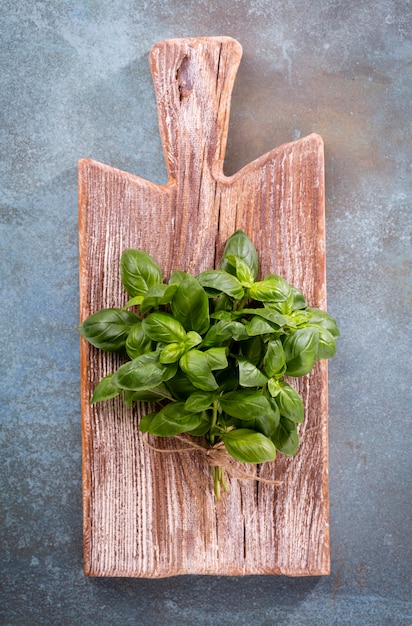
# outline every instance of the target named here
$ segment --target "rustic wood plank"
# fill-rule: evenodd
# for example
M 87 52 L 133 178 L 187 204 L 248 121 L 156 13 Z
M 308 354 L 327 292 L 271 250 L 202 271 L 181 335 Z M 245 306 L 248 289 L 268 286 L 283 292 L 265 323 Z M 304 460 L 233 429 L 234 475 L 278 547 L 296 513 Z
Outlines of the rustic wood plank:
M 167 277 L 174 268 L 198 273 L 218 263 L 226 240 L 238 227 L 244 229 L 256 245 L 262 264 L 262 274 L 277 272 L 303 290 L 311 306 L 326 307 L 323 143 L 315 134 L 275 149 L 248 165 L 232 177 L 224 177 L 223 170 L 231 93 L 241 55 L 241 45 L 229 38 L 167 40 L 151 50 L 150 63 L 156 92 L 161 136 L 170 180 L 163 187 L 88 159 L 79 162 L 79 215 L 81 320 L 99 308 L 123 305 L 127 299 L 119 281 L 118 263 L 125 247 L 142 248 L 154 256 Z M 83 455 L 84 557 L 86 575 L 100 576 L 164 577 L 180 574 L 244 575 L 251 574 L 321 575 L 329 572 L 327 420 L 327 362 L 317 363 L 312 373 L 297 382 L 304 399 L 306 417 L 300 431 L 301 447 L 293 459 L 284 458 L 247 471 L 283 482 L 280 487 L 230 478 L 231 493 L 216 504 L 208 465 L 198 452 L 161 454 L 146 447 L 137 427 L 143 408 L 127 408 L 117 399 L 90 407 L 91 392 L 100 378 L 120 365 L 120 357 L 101 353 L 81 339 L 81 374 Z M 156 445 L 172 448 L 176 443 L 158 439 Z

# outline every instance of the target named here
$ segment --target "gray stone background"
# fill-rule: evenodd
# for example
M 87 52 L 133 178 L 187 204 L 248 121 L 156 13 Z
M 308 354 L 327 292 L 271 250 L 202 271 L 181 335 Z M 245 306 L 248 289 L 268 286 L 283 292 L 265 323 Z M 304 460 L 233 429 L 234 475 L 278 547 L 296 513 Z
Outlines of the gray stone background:
M 1 4 L 1 232 L 1 497 L 1 623 L 7 625 L 273 625 L 411 625 L 411 548 L 410 311 L 411 107 L 411 3 L 406 0 L 186 0 L 141 0 L 3 0 Z M 166 580 L 88 579 L 82 574 L 81 475 L 78 324 L 77 159 L 87 156 L 162 184 L 166 180 L 153 89 L 146 58 L 152 45 L 167 37 L 232 35 L 243 45 L 244 55 L 234 91 L 226 166 L 228 175 L 271 148 L 315 131 L 324 136 L 326 155 L 328 309 L 339 321 L 342 333 L 337 357 L 330 363 L 330 485 L 332 572 L 329 577 L 290 579 L 276 576 L 235 578 L 187 576 Z

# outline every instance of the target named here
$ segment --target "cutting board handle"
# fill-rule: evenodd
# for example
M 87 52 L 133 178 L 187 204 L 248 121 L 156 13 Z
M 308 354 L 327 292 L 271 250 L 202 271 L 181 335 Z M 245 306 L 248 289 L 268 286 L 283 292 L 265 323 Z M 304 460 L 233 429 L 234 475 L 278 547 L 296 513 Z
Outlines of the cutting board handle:
M 235 40 L 228 37 L 212 37 L 208 38 L 190 38 L 165 40 L 155 45 L 150 52 L 149 63 L 156 93 L 160 131 L 169 179 L 178 180 L 184 175 L 181 167 L 193 167 L 197 171 L 200 163 L 202 168 L 206 165 L 216 177 L 222 174 L 228 129 L 231 93 L 242 54 L 242 46 Z

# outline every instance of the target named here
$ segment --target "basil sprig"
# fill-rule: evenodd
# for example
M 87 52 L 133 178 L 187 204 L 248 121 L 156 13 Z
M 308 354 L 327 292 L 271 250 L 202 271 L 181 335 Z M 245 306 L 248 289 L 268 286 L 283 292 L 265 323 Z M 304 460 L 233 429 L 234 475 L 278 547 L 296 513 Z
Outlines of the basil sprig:
M 226 243 L 220 268 L 202 272 L 197 276 L 175 270 L 166 284 L 156 260 L 142 250 L 127 249 L 123 252 L 120 263 L 120 275 L 125 290 L 130 298 L 122 308 L 103 309 L 90 315 L 79 327 L 80 334 L 96 348 L 111 352 L 123 352 L 126 360 L 115 372 L 104 377 L 95 388 L 91 402 L 98 402 L 122 396 L 125 403 L 153 402 L 157 409 L 141 418 L 139 429 L 152 435 L 164 437 L 185 433 L 206 438 L 211 445 L 220 444 L 237 461 L 256 464 L 274 460 L 277 452 L 290 456 L 295 454 L 299 446 L 298 425 L 304 418 L 303 402 L 298 391 L 283 378 L 307 376 L 318 359 L 328 359 L 334 356 L 339 329 L 333 317 L 320 309 L 309 307 L 302 292 L 280 276 L 271 274 L 259 280 L 258 254 L 249 237 L 239 229 Z M 222 468 L 213 468 L 216 498 L 227 485 Z

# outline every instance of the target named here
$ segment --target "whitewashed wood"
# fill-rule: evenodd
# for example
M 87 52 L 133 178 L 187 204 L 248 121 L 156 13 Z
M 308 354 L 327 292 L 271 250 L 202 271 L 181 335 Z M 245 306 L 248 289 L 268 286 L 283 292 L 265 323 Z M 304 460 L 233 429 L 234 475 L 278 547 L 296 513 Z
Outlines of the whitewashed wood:
M 277 272 L 304 291 L 311 306 L 326 307 L 323 146 L 321 138 L 314 134 L 271 151 L 230 177 L 223 176 L 223 164 L 229 118 L 230 96 L 241 55 L 241 45 L 229 38 L 167 40 L 151 50 L 150 62 L 156 93 L 161 134 L 169 176 L 168 184 L 160 186 L 88 159 L 79 162 L 79 212 L 81 320 L 99 308 L 123 305 L 127 298 L 119 282 L 118 262 L 125 247 L 143 248 L 157 259 L 166 277 L 175 268 L 197 273 L 218 264 L 225 241 L 237 228 L 243 228 L 256 244 L 262 264 L 262 274 Z M 230 478 L 231 493 L 216 504 L 209 469 L 201 453 L 161 454 L 146 447 L 137 427 L 141 409 L 124 407 L 118 399 L 90 407 L 89 401 L 96 382 L 120 364 L 119 357 L 101 353 L 81 340 L 81 365 L 83 449 L 84 560 L 86 574 L 96 576 L 164 577 L 180 574 L 208 574 L 231 575 L 256 574 L 316 575 L 329 573 L 327 418 L 327 363 L 318 363 L 311 374 L 298 382 L 305 401 L 306 419 L 301 428 L 301 447 L 293 459 L 279 456 L 276 462 L 247 469 L 264 477 L 283 481 L 281 487 Z M 175 447 L 177 443 L 152 439 L 156 446 Z

